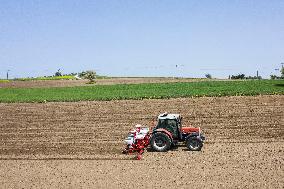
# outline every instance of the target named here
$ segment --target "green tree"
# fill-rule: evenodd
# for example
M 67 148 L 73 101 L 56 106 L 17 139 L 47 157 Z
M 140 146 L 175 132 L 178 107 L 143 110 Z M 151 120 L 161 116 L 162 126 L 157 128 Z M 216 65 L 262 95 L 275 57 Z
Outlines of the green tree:
M 96 72 L 91 70 L 87 71 L 86 71 L 84 75 L 84 79 L 85 78 L 89 80 L 89 83 L 95 83 L 96 76 Z
M 236 75 L 232 75 L 231 78 L 232 79 L 245 79 L 245 74 L 237 74 L 239 75 L 234 76 Z
M 62 74 L 59 68 L 58 70 L 55 74 L 55 76 L 62 76 Z
M 278 77 L 276 75 L 270 75 L 270 79 L 274 80 Z
M 212 78 L 211 74 L 207 73 L 206 75 L 205 73 L 205 77 L 208 79 L 212 79 Z

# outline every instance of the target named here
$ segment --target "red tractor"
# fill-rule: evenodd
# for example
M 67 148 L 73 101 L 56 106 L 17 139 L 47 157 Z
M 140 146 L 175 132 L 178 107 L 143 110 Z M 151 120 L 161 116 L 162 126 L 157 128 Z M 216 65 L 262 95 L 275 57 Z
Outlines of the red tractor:
M 194 151 L 199 151 L 202 149 L 205 138 L 202 134 L 200 128 L 188 127 L 182 127 L 182 117 L 178 114 L 169 114 L 165 113 L 158 116 L 158 122 L 155 128 L 151 131 L 146 127 L 140 125 L 136 125 L 136 129 L 132 130 L 128 135 L 125 141 L 127 145 L 123 152 L 128 154 L 129 153 L 138 152 L 137 159 L 141 159 L 141 155 L 150 143 L 151 148 L 156 151 L 161 152 L 168 151 L 171 147 L 176 146 L 180 142 L 184 142 L 189 150 Z

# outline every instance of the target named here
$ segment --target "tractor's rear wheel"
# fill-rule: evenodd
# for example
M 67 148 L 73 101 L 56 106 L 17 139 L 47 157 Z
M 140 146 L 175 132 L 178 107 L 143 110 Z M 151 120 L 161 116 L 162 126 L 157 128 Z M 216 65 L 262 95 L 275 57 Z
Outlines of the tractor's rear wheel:
M 153 150 L 154 149 L 156 151 L 160 152 L 164 152 L 169 150 L 171 146 L 171 140 L 169 136 L 166 133 L 158 132 L 152 135 L 150 143 Z
M 199 151 L 201 150 L 203 146 L 203 142 L 199 139 L 195 137 L 192 137 L 188 139 L 186 143 L 187 148 L 192 151 Z

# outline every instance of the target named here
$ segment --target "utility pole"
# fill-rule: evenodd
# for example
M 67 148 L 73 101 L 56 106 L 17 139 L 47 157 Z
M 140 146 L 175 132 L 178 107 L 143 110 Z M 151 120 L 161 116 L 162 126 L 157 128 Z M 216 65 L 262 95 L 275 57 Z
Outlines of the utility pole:
M 283 79 L 284 75 L 284 66 L 283 68 L 284 63 L 282 61 L 281 65 L 282 65 L 281 72 L 281 76 Z
M 7 81 L 9 78 L 9 71 L 11 70 L 7 70 Z

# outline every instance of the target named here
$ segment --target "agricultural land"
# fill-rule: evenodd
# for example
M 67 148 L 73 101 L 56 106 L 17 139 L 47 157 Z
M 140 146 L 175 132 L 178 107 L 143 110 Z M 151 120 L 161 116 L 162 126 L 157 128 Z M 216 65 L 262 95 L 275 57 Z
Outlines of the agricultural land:
M 30 81 L 0 82 L 0 188 L 143 188 L 284 188 L 284 80 L 212 81 L 205 80 L 199 81 L 187 79 L 157 78 L 112 78 L 100 80 L 93 86 L 87 85 L 83 80 L 69 81 Z M 120 153 L 124 146 L 123 139 L 131 128 L 136 124 L 152 126 L 153 119 L 162 112 L 179 113 L 183 115 L 183 125 L 188 126 L 201 127 L 206 137 L 206 141 L 201 152 L 188 152 L 185 146 L 162 153 L 148 151 L 144 153 L 141 161 L 134 160 L 135 155 L 125 155 Z

